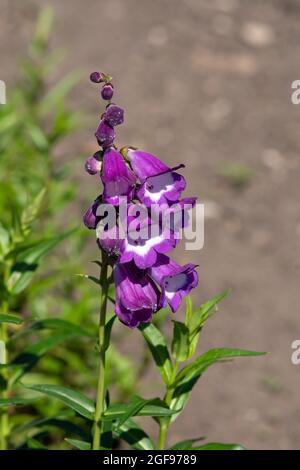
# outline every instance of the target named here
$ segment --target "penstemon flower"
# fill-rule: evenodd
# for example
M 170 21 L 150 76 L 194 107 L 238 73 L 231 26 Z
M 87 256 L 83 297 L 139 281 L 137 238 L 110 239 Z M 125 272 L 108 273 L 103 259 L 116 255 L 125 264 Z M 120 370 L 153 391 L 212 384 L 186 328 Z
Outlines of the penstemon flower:
M 103 449 L 108 435 L 107 429 L 126 440 L 135 449 L 154 449 L 154 444 L 144 431 L 137 427 L 131 417 L 148 411 L 156 420 L 159 426 L 157 449 L 165 449 L 169 426 L 182 411 L 195 384 L 209 366 L 226 358 L 262 354 L 246 350 L 223 348 L 212 349 L 190 362 L 196 351 L 198 340 L 204 324 L 220 301 L 226 296 L 228 291 L 223 292 L 194 311 L 189 294 L 198 284 L 197 266 L 192 263 L 181 265 L 169 257 L 177 245 L 183 230 L 187 228 L 190 220 L 189 210 L 195 206 L 197 198 L 181 196 L 187 185 L 184 177 L 178 172 L 184 165 L 169 166 L 152 154 L 129 146 L 118 148 L 115 143 L 116 127 L 124 122 L 124 109 L 110 102 L 114 92 L 112 77 L 100 72 L 93 72 L 90 77 L 93 83 L 102 83 L 101 96 L 108 103 L 95 134 L 100 150 L 86 160 L 85 168 L 88 173 L 96 176 L 101 185 L 101 192 L 84 215 L 84 224 L 90 229 L 95 229 L 97 242 L 102 257 L 99 282 L 101 289 L 99 329 L 99 368 L 96 404 L 93 419 L 93 440 L 91 448 L 95 450 Z M 163 399 L 146 400 L 136 395 L 127 405 L 118 405 L 119 415 L 114 406 L 105 402 L 105 358 L 110 339 L 110 332 L 116 315 L 124 325 L 132 329 L 139 328 L 144 337 L 164 382 L 166 391 Z M 150 324 L 155 313 L 167 305 L 175 314 L 187 296 L 185 321 L 174 321 L 171 354 L 163 334 L 154 324 Z M 215 443 L 196 447 L 192 445 L 197 439 L 178 442 L 172 449 L 182 449 L 193 450 L 209 448 L 223 448 L 238 449 L 240 446 Z M 115 303 L 115 316 L 106 321 L 107 299 Z M 106 430 L 104 425 L 111 412 L 111 421 Z M 114 283 L 115 299 L 109 288 Z M 147 410 L 147 404 L 151 404 L 151 411 Z
M 97 216 L 97 210 L 102 203 L 110 204 L 119 210 L 121 201 L 127 201 L 126 216 L 126 230 L 123 240 L 118 227 L 105 227 L 98 239 L 98 246 L 107 254 L 110 263 L 114 266 L 114 277 L 116 288 L 116 300 L 115 313 L 124 324 L 130 327 L 136 327 L 141 323 L 150 322 L 153 314 L 168 303 L 174 313 L 178 310 L 182 297 L 188 295 L 198 282 L 198 277 L 195 270 L 196 266 L 191 264 L 181 266 L 165 255 L 175 248 L 178 242 L 177 232 L 187 225 L 186 206 L 194 206 L 196 198 L 179 199 L 186 186 L 185 178 L 176 171 L 184 167 L 183 163 L 171 168 L 155 156 L 132 147 L 123 147 L 119 152 L 114 144 L 116 126 L 124 122 L 124 110 L 117 105 L 109 103 L 97 129 L 95 136 L 103 152 L 98 152 L 87 160 L 85 166 L 88 174 L 100 174 L 103 187 L 102 196 L 97 198 L 84 216 L 84 223 L 89 228 L 96 229 L 101 217 Z M 110 82 L 104 84 L 101 94 L 104 100 L 111 100 L 114 89 Z M 106 75 L 100 72 L 91 73 L 91 81 L 99 83 L 105 79 Z M 168 226 L 163 222 L 172 212 L 173 216 Z

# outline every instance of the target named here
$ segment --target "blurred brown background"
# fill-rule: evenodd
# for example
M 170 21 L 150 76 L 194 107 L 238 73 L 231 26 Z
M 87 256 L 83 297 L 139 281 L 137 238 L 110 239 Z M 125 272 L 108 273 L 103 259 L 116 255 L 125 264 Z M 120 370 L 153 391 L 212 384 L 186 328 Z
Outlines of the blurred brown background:
M 227 287 L 232 287 L 232 293 L 220 308 L 220 314 L 209 321 L 203 334 L 201 348 L 228 346 L 268 351 L 269 355 L 263 358 L 245 359 L 227 365 L 213 367 L 200 382 L 183 416 L 175 424 L 171 432 L 171 440 L 197 435 L 206 435 L 210 441 L 238 442 L 251 449 L 300 449 L 300 400 L 299 396 L 300 366 L 291 365 L 291 341 L 300 338 L 299 301 L 299 250 L 300 238 L 299 189 L 300 108 L 291 103 L 291 82 L 300 78 L 298 46 L 300 42 L 300 0 L 123 0 L 6 0 L 0 0 L 0 78 L 7 82 L 8 100 L 10 86 L 18 77 L 18 65 L 31 35 L 38 7 L 44 4 L 52 5 L 57 16 L 53 45 L 65 48 L 68 52 L 59 72 L 59 77 L 74 69 L 82 70 L 83 78 L 73 94 L 73 107 L 82 109 L 91 119 L 90 128 L 83 130 L 69 142 L 69 158 L 77 158 L 95 148 L 93 134 L 102 105 L 97 95 L 97 88 L 87 81 L 90 71 L 99 69 L 114 75 L 116 88 L 115 101 L 126 109 L 126 124 L 118 132 L 118 143 L 135 145 L 155 154 L 172 166 L 184 161 L 188 184 L 187 195 L 196 195 L 206 208 L 205 247 L 201 252 L 178 252 L 178 259 L 199 263 L 200 285 L 193 298 L 198 304 Z M 87 200 L 95 196 L 95 188 L 83 174 L 80 183 L 80 197 Z M 145 390 L 150 386 L 151 378 L 144 384 Z

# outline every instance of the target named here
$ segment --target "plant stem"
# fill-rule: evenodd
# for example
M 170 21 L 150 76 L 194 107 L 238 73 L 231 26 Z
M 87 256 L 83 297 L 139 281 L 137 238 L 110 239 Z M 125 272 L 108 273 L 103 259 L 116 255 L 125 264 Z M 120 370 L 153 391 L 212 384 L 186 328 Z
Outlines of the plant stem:
M 158 450 L 164 450 L 165 448 L 167 435 L 169 427 L 171 423 L 171 419 L 169 418 L 163 418 L 160 420 L 159 431 L 158 443 L 157 446 Z M 176 378 L 176 375 L 179 367 L 179 363 L 177 360 L 174 366 L 172 376 L 171 383 L 168 389 L 164 398 L 165 403 L 169 406 L 170 406 L 173 396 L 173 384 Z
M 109 284 L 107 277 L 107 270 L 108 266 L 106 253 L 102 252 L 102 263 L 100 277 L 101 291 L 100 310 L 99 331 L 98 335 L 99 341 L 99 366 L 98 379 L 96 403 L 96 407 L 94 419 L 93 439 L 92 450 L 100 450 L 102 419 L 102 415 L 104 410 L 105 390 L 105 331 L 106 315 L 108 291 Z
M 7 440 L 9 433 L 9 418 L 7 410 L 4 407 L 1 412 L 0 419 L 0 450 L 7 450 Z M 8 361 L 6 344 L 7 342 L 7 327 L 5 323 L 0 324 L 0 333 L 1 347 L 2 351 L 1 352 L 0 363 L 5 365 Z M 2 374 L 4 381 L 5 386 L 1 394 L 2 398 L 8 398 L 8 393 L 7 384 L 8 380 L 7 371 L 4 367 Z M 2 302 L 1 313 L 7 313 L 8 309 L 8 305 L 7 302 Z

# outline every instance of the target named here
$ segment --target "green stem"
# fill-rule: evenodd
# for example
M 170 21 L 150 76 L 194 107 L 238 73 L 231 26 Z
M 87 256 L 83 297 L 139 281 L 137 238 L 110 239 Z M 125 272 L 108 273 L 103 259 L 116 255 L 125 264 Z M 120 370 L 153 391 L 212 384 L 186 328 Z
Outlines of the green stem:
M 167 436 L 170 424 L 171 424 L 171 419 L 169 418 L 163 418 L 160 420 L 159 431 L 158 443 L 157 446 L 158 450 L 164 450 L 165 448 Z M 176 362 L 173 369 L 171 383 L 168 389 L 164 398 L 165 403 L 169 406 L 170 406 L 173 396 L 174 389 L 173 388 L 173 384 L 176 378 L 176 375 L 180 364 L 177 360 Z
M 4 407 L 1 412 L 0 419 L 0 450 L 7 450 L 8 445 L 7 441 L 9 433 L 9 418 L 7 410 Z M 6 346 L 8 338 L 7 331 L 7 327 L 5 323 L 0 324 L 0 339 L 2 343 L 2 354 L 1 363 L 4 364 L 8 363 L 7 348 Z M 7 370 L 4 368 L 2 372 L 2 376 L 4 380 L 5 387 L 2 391 L 1 395 L 4 399 L 8 398 L 8 390 L 7 385 L 8 381 Z M 7 302 L 2 302 L 1 313 L 7 313 L 8 309 L 8 305 Z
M 98 379 L 96 403 L 96 407 L 94 419 L 93 439 L 92 450 L 100 450 L 102 422 L 102 415 L 104 410 L 105 390 L 105 331 L 106 315 L 108 292 L 109 283 L 107 277 L 107 258 L 104 252 L 102 252 L 102 262 L 100 278 L 101 290 L 100 310 L 99 333 L 99 366 Z

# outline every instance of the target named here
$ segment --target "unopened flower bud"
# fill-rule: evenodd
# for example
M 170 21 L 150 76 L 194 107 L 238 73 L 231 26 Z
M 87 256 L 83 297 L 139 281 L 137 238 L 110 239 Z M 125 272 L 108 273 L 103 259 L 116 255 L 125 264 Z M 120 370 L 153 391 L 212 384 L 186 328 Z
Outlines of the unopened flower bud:
M 100 218 L 97 214 L 97 210 L 99 206 L 101 201 L 101 197 L 98 197 L 88 209 L 84 215 L 83 220 L 84 223 L 87 228 L 92 229 L 96 229 L 98 223 L 100 219 Z
M 122 124 L 124 121 L 124 110 L 118 106 L 113 104 L 112 104 L 107 107 L 106 112 L 106 116 L 105 118 L 108 123 L 113 127 Z
M 106 83 L 103 87 L 101 91 L 101 95 L 104 100 L 108 100 L 108 101 L 112 99 L 114 91 L 114 88 L 112 84 L 110 83 Z
M 112 126 L 107 122 L 106 117 L 105 118 L 101 120 L 99 125 L 95 133 L 95 135 L 97 139 L 99 145 L 105 148 L 110 146 L 113 142 L 115 137 L 115 132 Z
M 101 72 L 95 71 L 90 74 L 90 80 L 95 83 L 100 83 L 104 81 L 105 77 L 105 75 Z
M 96 152 L 95 154 L 87 159 L 85 163 L 85 169 L 90 175 L 94 175 L 98 173 L 100 173 L 102 165 L 102 152 Z

